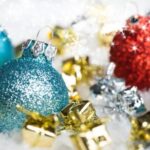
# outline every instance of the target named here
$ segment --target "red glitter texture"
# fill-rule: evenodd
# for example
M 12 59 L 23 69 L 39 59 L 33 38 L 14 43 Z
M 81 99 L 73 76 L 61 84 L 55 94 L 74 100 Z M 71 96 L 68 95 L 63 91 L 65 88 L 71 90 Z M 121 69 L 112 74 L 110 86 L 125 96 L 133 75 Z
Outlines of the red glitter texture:
M 110 61 L 114 62 L 116 65 L 115 72 L 114 72 L 117 77 L 126 79 L 125 80 L 127 85 L 136 86 L 141 90 L 148 90 L 150 87 L 150 16 L 135 16 L 128 19 L 125 26 L 122 31 L 117 32 L 113 40 L 113 42 L 110 51 Z

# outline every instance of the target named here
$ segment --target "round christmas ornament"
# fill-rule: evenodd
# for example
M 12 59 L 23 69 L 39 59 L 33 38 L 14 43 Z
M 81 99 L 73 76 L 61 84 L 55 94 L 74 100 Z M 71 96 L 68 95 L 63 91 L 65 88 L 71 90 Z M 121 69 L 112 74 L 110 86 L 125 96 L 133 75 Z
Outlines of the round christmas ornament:
M 61 109 L 65 107 L 68 103 L 68 92 L 65 84 L 60 74 L 53 68 L 52 63 L 52 58 L 56 51 L 55 47 L 46 43 L 34 40 L 28 40 L 23 47 L 23 53 L 22 57 L 16 60 L 11 61 L 3 65 L 0 69 L 0 96 L 1 94 L 0 103 L 0 131 L 3 132 L 9 131 L 13 129 L 17 129 L 21 127 L 24 120 L 24 115 L 16 110 L 16 105 L 18 104 L 32 111 L 36 111 L 44 115 L 54 114 L 61 111 Z
M 14 50 L 14 49 L 10 40 L 7 35 L 6 31 L 4 31 L 4 29 L 0 27 L 0 66 L 4 64 L 6 62 L 14 58 L 15 57 Z
M 113 40 L 113 42 L 111 46 L 110 55 L 110 61 L 113 61 L 116 65 L 115 71 L 115 75 L 120 78 L 124 78 L 126 82 L 127 85 L 136 86 L 141 90 L 148 90 L 150 87 L 150 16 L 133 16 L 127 20 L 126 26 L 124 27 L 122 31 L 117 32 Z

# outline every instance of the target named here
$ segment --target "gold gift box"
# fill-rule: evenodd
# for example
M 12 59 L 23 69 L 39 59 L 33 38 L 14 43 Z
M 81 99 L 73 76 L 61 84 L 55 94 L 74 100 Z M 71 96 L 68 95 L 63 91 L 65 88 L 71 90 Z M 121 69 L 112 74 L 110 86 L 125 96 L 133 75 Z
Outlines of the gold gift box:
M 26 114 L 27 115 L 27 119 L 22 130 L 22 134 L 24 141 L 28 143 L 29 144 L 34 147 L 34 146 L 43 147 L 47 147 L 51 146 L 53 142 L 59 133 L 58 129 L 59 123 L 60 125 L 59 119 L 57 115 L 44 116 L 36 112 L 31 112 L 18 105 L 17 108 L 20 111 Z
M 103 70 L 102 67 L 94 65 L 91 65 L 89 61 L 89 57 L 87 56 L 82 56 L 84 57 L 75 56 L 77 57 L 73 57 L 68 59 L 64 61 L 63 62 L 62 69 L 63 73 L 68 75 L 72 77 L 73 78 L 74 76 L 74 80 L 77 82 L 74 84 L 83 83 L 81 82 L 89 83 L 89 82 L 93 77 L 97 75 L 97 76 L 101 76 L 103 74 Z
M 77 84 L 75 77 L 72 75 L 68 75 L 64 73 L 62 73 L 62 76 L 65 82 L 68 89 L 68 91 L 69 97 L 71 102 L 78 102 L 82 99 L 81 98 L 77 90 L 77 86 L 76 88 Z
M 64 118 L 65 125 L 66 129 L 68 129 L 71 131 L 72 135 L 70 136 L 72 141 L 74 144 L 77 150 L 98 150 L 102 147 L 106 145 L 111 141 L 106 129 L 105 125 L 106 119 L 99 119 L 96 114 L 96 112 L 93 106 L 90 101 L 84 100 L 78 103 L 71 103 L 65 108 L 61 111 L 62 118 Z
M 131 127 L 132 125 L 131 134 L 131 139 L 134 141 L 149 142 L 150 142 L 150 112 L 148 112 L 144 115 L 136 118 L 132 118 L 131 121 Z
M 111 141 L 106 129 L 105 125 L 100 123 L 99 124 L 95 124 L 94 122 L 90 125 L 90 129 L 88 125 L 86 126 L 88 126 L 88 130 L 87 130 L 71 135 L 71 139 L 77 150 L 101 150 L 102 147 L 110 143 Z
M 49 38 L 54 46 L 56 46 L 58 51 L 58 54 L 64 54 L 64 52 L 67 46 L 68 46 L 76 42 L 77 41 L 77 37 L 74 31 L 73 32 L 73 28 L 71 27 L 66 28 L 58 26 L 55 26 L 52 31 L 52 33 L 49 33 Z
M 69 126 L 70 124 L 70 128 L 72 125 L 72 128 L 76 128 L 80 127 L 82 123 L 88 122 L 93 120 L 97 117 L 96 114 L 95 110 L 92 105 L 91 102 L 84 100 L 79 103 L 73 103 L 73 102 L 71 103 L 61 111 L 61 114 L 64 119 L 66 126 L 68 125 Z
M 102 67 L 90 64 L 88 56 L 78 57 L 80 56 L 76 56 L 71 58 L 70 58 L 64 61 L 63 60 L 62 69 L 62 76 L 67 86 L 69 92 L 69 96 L 71 101 L 77 101 L 77 102 L 81 101 L 81 98 L 77 90 L 79 85 L 83 83 L 88 84 L 90 84 L 92 80 L 93 80 L 95 76 L 102 76 L 104 71 Z

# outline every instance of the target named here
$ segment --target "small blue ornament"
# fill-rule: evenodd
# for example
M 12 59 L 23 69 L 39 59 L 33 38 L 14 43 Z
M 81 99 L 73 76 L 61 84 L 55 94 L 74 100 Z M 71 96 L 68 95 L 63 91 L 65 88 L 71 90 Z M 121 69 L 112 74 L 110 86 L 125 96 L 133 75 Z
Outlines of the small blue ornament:
M 44 115 L 48 115 L 53 113 L 57 113 L 68 104 L 68 92 L 65 84 L 61 76 L 52 66 L 52 61 L 51 63 L 52 58 L 56 51 L 54 47 L 45 43 L 33 40 L 28 40 L 24 45 L 23 50 L 24 48 L 23 57 L 16 60 L 13 60 L 3 65 L 0 69 L 0 132 L 6 132 L 15 129 L 21 128 L 25 118 L 25 116 L 21 113 L 16 110 L 16 105 L 18 104 L 22 106 L 31 111 L 36 111 Z
M 14 58 L 15 57 L 14 50 L 14 49 L 10 40 L 8 37 L 6 32 L 0 27 L 0 66 L 4 64 L 6 62 Z

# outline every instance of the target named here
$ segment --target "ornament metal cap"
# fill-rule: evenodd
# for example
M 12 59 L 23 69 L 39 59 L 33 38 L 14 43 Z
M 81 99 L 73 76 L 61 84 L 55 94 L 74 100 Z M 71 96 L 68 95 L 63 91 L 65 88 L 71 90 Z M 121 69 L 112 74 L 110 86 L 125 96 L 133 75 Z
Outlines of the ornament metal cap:
M 50 43 L 46 43 L 42 41 L 39 41 L 38 38 L 40 33 L 42 29 L 47 28 L 50 30 L 51 30 L 49 26 L 44 26 L 46 27 L 41 28 L 38 32 L 35 40 L 31 39 L 29 39 L 25 42 L 22 44 L 22 48 L 23 50 L 30 49 L 31 49 L 32 52 L 35 57 L 39 57 L 37 56 L 44 54 L 48 60 L 52 60 L 55 56 L 57 52 L 57 50 L 55 46 L 54 46 Z

